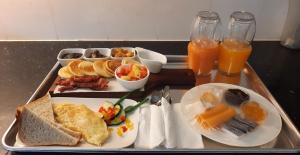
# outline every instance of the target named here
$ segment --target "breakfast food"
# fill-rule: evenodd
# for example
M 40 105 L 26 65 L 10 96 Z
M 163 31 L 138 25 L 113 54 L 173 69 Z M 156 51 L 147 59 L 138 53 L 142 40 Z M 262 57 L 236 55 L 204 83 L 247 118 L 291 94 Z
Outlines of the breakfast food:
M 200 98 L 201 101 L 205 103 L 209 103 L 213 105 L 214 105 L 220 102 L 220 100 L 216 97 L 218 96 L 216 96 L 211 92 L 204 92 L 202 96 Z
M 83 61 L 79 63 L 78 68 L 81 70 L 83 74 L 88 75 L 97 75 L 97 74 L 94 69 L 93 67 L 93 63 L 89 61 Z
M 242 103 L 249 100 L 249 95 L 242 91 L 243 90 L 237 89 L 229 89 L 225 91 L 224 97 L 227 103 L 234 105 L 240 106 L 239 105 Z
M 66 78 L 71 78 L 73 75 L 69 70 L 67 66 L 64 67 L 63 67 L 58 71 L 58 75 L 62 78 L 68 79 Z
M 124 58 L 122 61 L 122 65 L 127 64 L 134 64 L 141 65 L 141 63 L 139 63 L 139 62 L 134 60 L 130 58 Z
M 129 94 L 126 95 L 122 97 L 115 103 L 114 104 L 108 101 L 104 102 L 100 107 L 98 111 L 103 115 L 103 118 L 105 122 L 106 122 L 108 126 L 112 126 L 119 125 L 125 122 L 127 118 L 126 117 L 128 114 L 134 112 L 137 108 L 143 104 L 148 101 L 148 98 L 145 98 L 137 104 L 132 106 L 128 106 L 125 108 L 123 108 L 122 103 L 126 98 Z
M 114 73 L 116 69 L 120 66 L 121 66 L 121 61 L 117 60 L 107 60 L 104 65 L 105 66 L 105 70 L 112 76 L 114 76 Z
M 252 101 L 244 103 L 241 106 L 241 110 L 244 117 L 249 120 L 253 121 L 257 123 L 262 123 L 262 122 L 265 118 L 266 117 L 266 113 L 264 109 L 256 102 Z
M 115 105 L 112 103 L 108 101 L 107 101 L 105 102 L 104 102 L 102 106 L 99 108 L 98 112 L 102 114 L 103 115 L 103 119 L 106 121 L 110 121 L 120 114 L 121 114 L 122 109 L 123 111 L 123 106 L 121 104 Z
M 259 102 L 259 97 L 246 89 L 240 88 L 230 85 L 226 86 L 226 84 L 207 84 L 202 86 L 197 87 L 186 93 L 188 95 L 184 95 L 181 102 L 185 103 L 185 102 L 189 103 L 182 107 L 183 114 L 185 114 L 187 119 L 193 127 L 199 128 L 202 133 L 209 136 L 214 134 L 222 136 L 225 138 L 231 137 L 243 141 L 243 137 L 247 136 L 247 140 L 250 135 L 255 135 L 267 126 L 269 125 L 270 121 L 266 121 L 268 116 L 267 111 L 264 104 Z
M 95 61 L 93 64 L 93 67 L 97 74 L 101 76 L 109 78 L 115 76 L 109 72 L 106 68 L 105 66 L 106 60 L 97 60 L 99 61 Z
M 131 51 L 126 49 L 120 48 L 113 48 L 111 53 L 112 57 L 133 57 L 134 55 L 135 54 Z
M 62 78 L 70 78 L 73 76 L 95 75 L 101 75 L 99 76 L 110 78 L 114 76 L 114 72 L 118 66 L 119 67 L 121 65 L 121 61 L 117 60 L 99 60 L 94 62 L 79 60 L 75 60 L 70 62 L 69 63 L 67 66 L 63 67 L 58 71 L 58 75 Z
M 117 128 L 117 135 L 121 137 L 125 135 L 123 134 L 127 134 L 125 133 L 131 130 L 133 130 L 134 126 L 134 124 L 130 121 L 131 120 L 127 118 L 125 121 L 125 125 L 122 125 Z
M 56 85 L 62 86 L 58 89 L 58 91 L 63 92 L 67 90 L 73 90 L 79 88 L 87 88 L 95 90 L 102 90 L 108 87 L 109 80 L 108 82 L 106 79 L 102 78 L 99 76 L 84 76 L 76 77 L 78 76 L 74 76 L 68 79 L 61 79 L 56 82 Z
M 54 111 L 56 120 L 61 123 L 66 127 L 72 130 L 82 133 L 83 137 L 88 143 L 99 146 L 104 143 L 107 138 L 109 137 L 109 133 L 106 124 L 102 118 L 101 114 L 93 111 L 88 108 L 84 105 L 79 105 L 64 103 L 60 103 L 62 104 L 56 103 L 58 104 L 54 104 Z
M 116 72 L 117 76 L 121 79 L 129 81 L 139 80 L 145 78 L 147 76 L 148 72 L 146 67 L 142 65 L 134 64 L 127 64 L 129 65 L 124 65 L 119 68 Z
M 95 90 L 100 90 L 104 89 L 108 87 L 108 80 L 104 79 L 105 78 L 109 78 L 114 77 L 114 70 L 121 65 L 121 61 L 117 60 L 101 60 L 93 62 L 87 61 L 77 60 L 75 60 L 70 62 L 67 66 L 61 68 L 58 72 L 58 74 L 60 78 L 56 83 L 56 85 L 59 85 L 58 91 L 63 92 L 67 90 L 73 90 L 79 88 L 89 88 Z
M 238 138 L 239 137 L 247 133 L 252 131 L 253 130 L 257 127 L 257 125 L 256 123 L 240 117 L 239 116 L 235 116 L 229 121 L 224 124 L 223 128 L 222 128 L 224 132 L 230 133 L 234 136 Z
M 107 57 L 105 55 L 101 54 L 99 50 L 94 50 L 88 54 L 87 57 L 88 58 L 100 58 Z
M 80 53 L 66 53 L 62 55 L 61 58 L 62 59 L 76 59 L 81 57 L 83 55 Z
M 198 123 L 204 128 L 207 129 L 213 129 L 219 127 L 223 124 L 228 121 L 236 115 L 236 111 L 231 107 L 223 103 L 220 103 L 215 106 L 198 115 L 197 118 Z
M 52 145 L 74 145 L 78 144 L 81 138 L 81 133 L 70 130 L 55 122 L 50 96 L 49 94 L 28 104 L 19 109 L 19 113 L 17 116 L 17 120 L 19 124 L 18 131 L 18 135 L 22 142 L 27 145 L 31 146 Z
M 67 66 L 70 73 L 76 76 L 82 76 L 84 75 L 83 71 L 79 68 L 79 64 L 83 61 L 79 60 L 73 60 L 75 61 L 71 61 Z

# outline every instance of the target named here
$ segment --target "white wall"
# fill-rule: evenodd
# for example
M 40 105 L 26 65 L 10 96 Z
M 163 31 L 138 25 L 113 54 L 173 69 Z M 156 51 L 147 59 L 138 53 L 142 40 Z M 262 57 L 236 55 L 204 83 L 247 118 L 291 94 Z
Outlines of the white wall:
M 0 40 L 188 40 L 191 26 L 193 18 L 199 10 L 213 10 L 219 13 L 223 22 L 223 26 L 226 26 L 231 13 L 236 10 L 243 10 L 252 12 L 256 16 L 257 26 L 256 40 L 279 40 L 286 16 L 288 8 L 288 0 L 0 0 Z

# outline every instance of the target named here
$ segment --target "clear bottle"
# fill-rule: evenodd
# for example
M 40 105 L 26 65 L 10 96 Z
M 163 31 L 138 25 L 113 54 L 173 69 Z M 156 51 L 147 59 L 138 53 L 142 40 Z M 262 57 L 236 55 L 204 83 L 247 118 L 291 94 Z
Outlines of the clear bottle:
M 300 12 L 299 5 L 300 7 L 300 1 L 298 0 L 290 0 L 289 3 L 289 7 L 287 16 L 286 20 L 281 36 L 281 45 L 282 45 L 288 48 L 295 49 L 300 49 L 300 20 L 299 16 Z
M 196 76 L 197 75 L 209 75 L 214 66 L 215 61 L 217 60 L 219 51 L 219 43 L 218 43 L 221 35 L 220 26 L 220 20 L 219 16 L 216 12 L 204 11 L 200 11 L 197 15 L 195 19 L 190 38 L 190 41 L 188 45 L 188 62 L 189 68 L 193 70 Z
M 254 15 L 250 12 L 236 11 L 231 14 L 229 24 L 229 33 L 225 37 L 220 45 L 220 52 L 218 64 L 218 67 L 220 71 L 227 74 L 228 75 L 239 74 L 244 67 L 244 65 L 246 62 L 252 51 L 251 42 L 253 40 L 255 33 L 255 26 L 256 24 Z

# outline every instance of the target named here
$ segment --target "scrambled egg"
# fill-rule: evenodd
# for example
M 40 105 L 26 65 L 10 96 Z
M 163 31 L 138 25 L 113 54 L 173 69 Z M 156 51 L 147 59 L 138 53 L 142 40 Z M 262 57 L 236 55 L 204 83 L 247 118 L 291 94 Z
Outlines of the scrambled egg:
M 67 104 L 69 103 L 64 104 L 60 103 L 61 104 L 54 104 L 53 109 L 54 109 L 55 119 L 66 127 L 72 130 L 77 131 L 82 133 L 83 137 L 88 143 L 99 146 L 104 143 L 104 142 L 109 136 L 109 132 L 105 122 L 102 118 L 101 114 L 93 111 L 84 105 Z

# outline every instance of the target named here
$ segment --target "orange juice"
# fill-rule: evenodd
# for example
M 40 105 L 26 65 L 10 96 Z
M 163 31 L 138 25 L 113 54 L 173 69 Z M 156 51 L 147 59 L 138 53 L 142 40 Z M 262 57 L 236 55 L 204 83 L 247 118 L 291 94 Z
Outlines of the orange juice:
M 218 63 L 219 63 L 218 67 L 220 71 L 225 73 L 229 75 L 233 74 L 237 74 L 241 72 L 241 71 L 244 67 L 244 65 L 250 55 L 252 48 L 247 42 L 238 41 L 234 39 L 226 39 L 221 43 L 220 48 L 219 60 Z
M 188 45 L 188 62 L 189 68 L 193 70 L 196 76 L 197 75 L 207 75 L 210 73 L 214 66 L 214 63 L 217 59 L 219 50 L 219 46 L 217 42 L 212 40 L 207 39 L 203 39 L 201 40 L 195 41 L 191 41 Z

